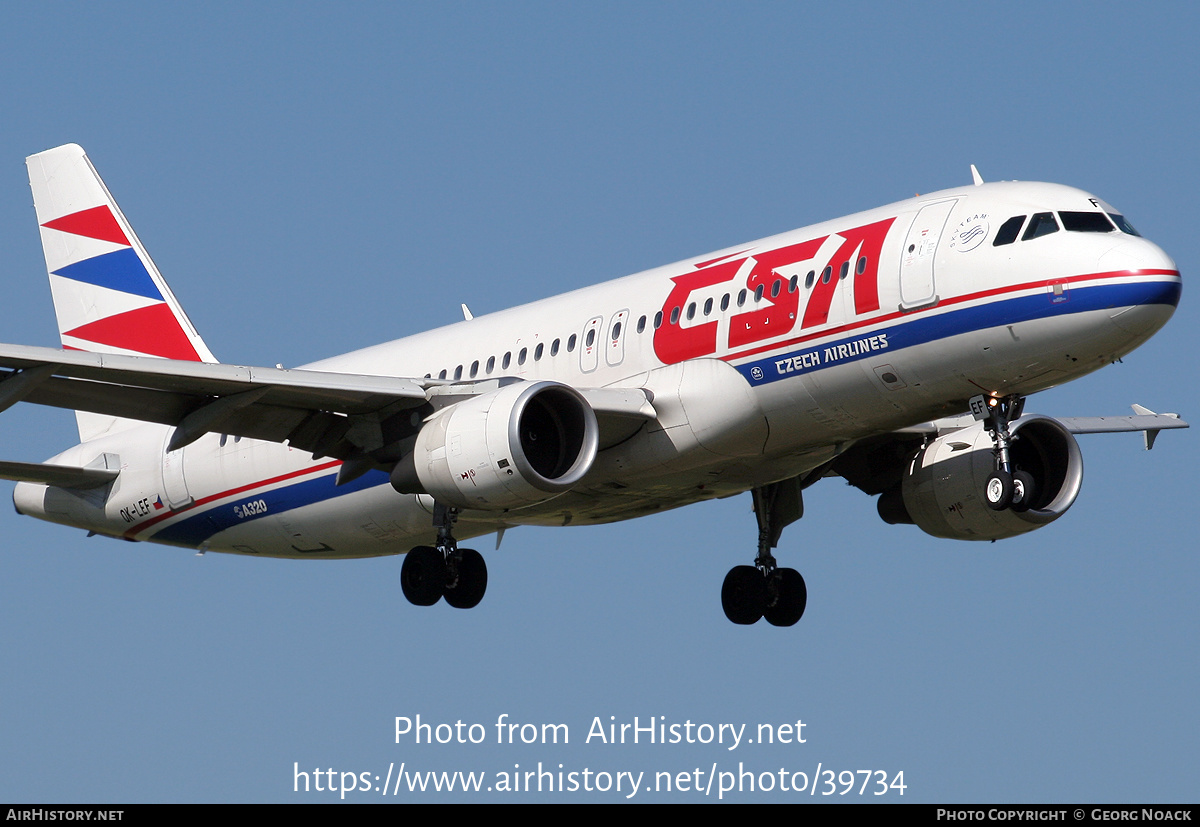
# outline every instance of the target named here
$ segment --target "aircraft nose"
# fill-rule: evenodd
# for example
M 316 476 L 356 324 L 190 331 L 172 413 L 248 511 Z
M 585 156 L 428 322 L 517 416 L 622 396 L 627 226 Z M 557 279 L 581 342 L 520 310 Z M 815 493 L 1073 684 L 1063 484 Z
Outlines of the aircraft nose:
M 1146 280 L 1137 284 L 1137 297 L 1131 304 L 1144 305 L 1168 305 L 1172 308 L 1177 306 L 1181 292 L 1181 283 L 1176 263 L 1166 252 L 1153 243 L 1141 238 L 1127 238 L 1100 256 L 1098 264 L 1101 272 L 1114 273 L 1128 273 L 1132 275 L 1145 276 Z
M 1144 340 L 1164 325 L 1173 313 L 1180 299 L 1182 283 L 1174 260 L 1155 244 L 1140 238 L 1129 238 L 1122 241 L 1101 256 L 1098 263 L 1102 272 L 1132 277 L 1128 282 L 1123 277 L 1121 307 L 1109 317 L 1112 323 L 1127 333 L 1133 334 Z
M 1139 238 L 1125 238 L 1102 255 L 1098 261 L 1101 271 L 1140 271 L 1161 274 L 1165 272 L 1173 273 L 1177 272 L 1176 263 L 1165 251 L 1152 242 Z

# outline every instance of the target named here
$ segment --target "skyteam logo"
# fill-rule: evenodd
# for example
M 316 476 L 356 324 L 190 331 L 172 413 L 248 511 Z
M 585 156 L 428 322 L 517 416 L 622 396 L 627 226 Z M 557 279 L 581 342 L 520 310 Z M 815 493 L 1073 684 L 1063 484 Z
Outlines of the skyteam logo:
M 989 234 L 990 227 L 987 214 L 977 214 L 964 219 L 955 229 L 950 238 L 949 246 L 959 252 L 967 252 L 975 249 L 980 246 Z

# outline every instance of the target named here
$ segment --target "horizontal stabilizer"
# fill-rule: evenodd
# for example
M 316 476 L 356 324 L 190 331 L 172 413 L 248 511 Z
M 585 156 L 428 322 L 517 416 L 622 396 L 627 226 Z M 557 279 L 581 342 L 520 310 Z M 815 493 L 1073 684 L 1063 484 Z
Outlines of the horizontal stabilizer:
M 96 488 L 115 480 L 121 471 L 103 468 L 66 466 L 47 464 L 0 461 L 0 479 L 38 483 L 64 488 L 83 489 Z

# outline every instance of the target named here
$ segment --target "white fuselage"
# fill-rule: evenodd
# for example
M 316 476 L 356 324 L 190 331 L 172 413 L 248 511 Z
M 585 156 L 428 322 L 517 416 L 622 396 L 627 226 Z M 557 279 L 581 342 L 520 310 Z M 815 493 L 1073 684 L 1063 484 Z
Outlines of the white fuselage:
M 1152 243 L 1123 231 L 1058 231 L 996 245 L 999 229 L 1012 217 L 1062 212 L 1115 212 L 1083 191 L 1050 184 L 1003 182 L 943 191 L 688 260 L 308 365 L 313 370 L 475 382 L 506 376 L 563 383 L 578 388 L 625 387 L 648 389 L 658 418 L 608 435 L 589 474 L 573 490 L 536 505 L 508 511 L 464 511 L 457 532 L 463 538 L 522 524 L 559 525 L 614 521 L 737 492 L 807 472 L 827 462 L 855 441 L 965 410 L 967 400 L 978 393 L 1029 394 L 1070 380 L 1115 360 L 1148 339 L 1172 315 L 1182 282 L 1171 259 Z M 292 557 L 349 557 L 400 553 L 432 540 L 430 497 L 397 493 L 378 470 L 335 487 L 339 462 L 273 443 L 209 434 L 180 451 L 164 454 L 171 428 L 146 424 L 82 444 L 54 460 L 83 467 L 104 454 L 119 457 L 120 476 L 109 490 L 80 493 L 21 482 L 14 496 L 19 511 L 105 534 L 221 551 Z

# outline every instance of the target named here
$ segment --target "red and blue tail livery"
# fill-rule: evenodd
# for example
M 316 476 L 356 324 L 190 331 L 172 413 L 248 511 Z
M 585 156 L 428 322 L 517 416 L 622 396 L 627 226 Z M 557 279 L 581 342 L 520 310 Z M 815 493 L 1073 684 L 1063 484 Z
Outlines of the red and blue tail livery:
M 71 144 L 32 157 L 27 162 L 63 348 L 99 353 L 132 354 L 191 361 L 215 361 L 177 302 L 80 147 Z

